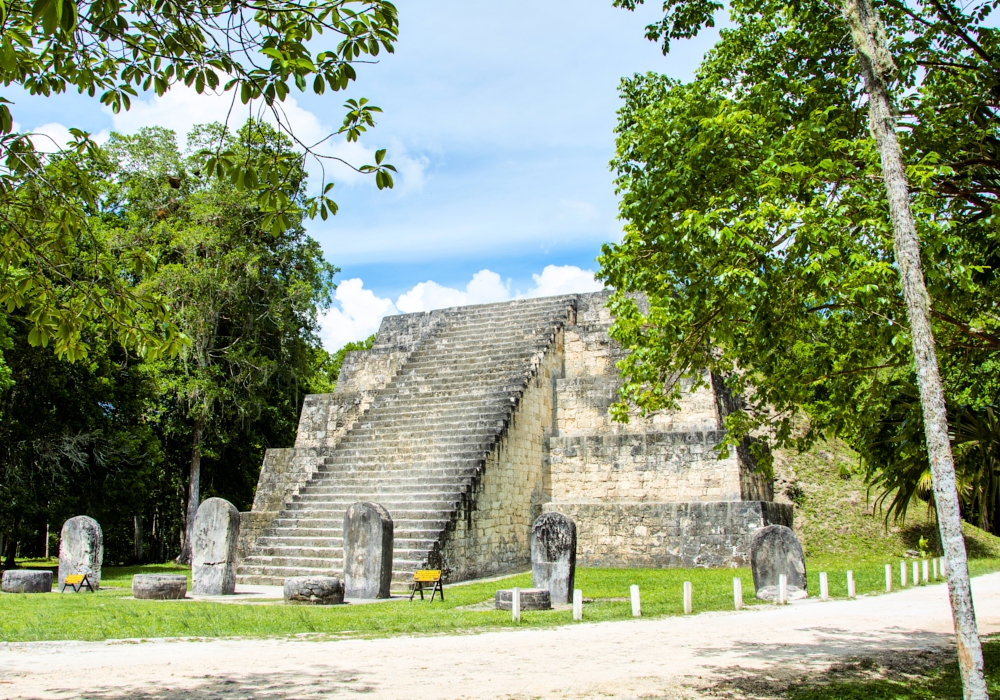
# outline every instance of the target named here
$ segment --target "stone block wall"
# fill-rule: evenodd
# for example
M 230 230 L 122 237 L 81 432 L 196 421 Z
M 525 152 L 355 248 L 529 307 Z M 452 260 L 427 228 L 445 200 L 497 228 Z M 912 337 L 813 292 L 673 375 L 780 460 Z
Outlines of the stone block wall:
M 792 526 L 792 507 L 788 504 L 771 503 L 756 501 L 718 501 L 714 502 L 620 503 L 548 503 L 544 510 L 565 514 L 576 521 L 578 537 L 577 564 L 583 566 L 638 568 L 694 567 L 736 567 L 749 565 L 749 543 L 755 532 L 766 525 L 777 524 Z
M 705 501 L 740 500 L 740 475 L 736 456 L 731 449 L 729 458 L 718 459 L 716 448 L 726 435 L 723 431 L 656 432 L 612 435 L 598 433 L 584 436 L 551 438 L 549 460 L 551 475 L 551 497 L 557 501 L 588 502 Z
M 544 467 L 548 437 L 553 421 L 553 381 L 562 374 L 563 335 L 559 332 L 523 394 L 506 432 L 486 460 L 478 477 L 464 496 L 441 540 L 438 557 L 431 563 L 449 570 L 449 579 L 455 581 L 495 575 L 530 565 L 530 529 L 549 497 L 545 488 Z

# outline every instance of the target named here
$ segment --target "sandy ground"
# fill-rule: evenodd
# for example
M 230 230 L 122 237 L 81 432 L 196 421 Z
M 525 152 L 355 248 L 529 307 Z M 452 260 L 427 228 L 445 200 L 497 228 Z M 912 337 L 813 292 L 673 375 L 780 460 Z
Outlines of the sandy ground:
M 824 603 L 808 599 L 789 606 L 659 619 L 575 625 L 545 630 L 510 631 L 452 636 L 318 642 L 279 640 L 151 641 L 25 643 L 0 645 L 0 698 L 138 698 L 178 700 L 182 698 L 294 698 L 349 697 L 360 693 L 385 699 L 460 698 L 683 698 L 712 696 L 697 689 L 758 674 L 807 675 L 844 660 L 892 652 L 911 656 L 952 645 L 952 624 L 944 586 L 936 584 L 878 597 Z M 974 579 L 973 588 L 982 633 L 1000 633 L 1000 573 Z

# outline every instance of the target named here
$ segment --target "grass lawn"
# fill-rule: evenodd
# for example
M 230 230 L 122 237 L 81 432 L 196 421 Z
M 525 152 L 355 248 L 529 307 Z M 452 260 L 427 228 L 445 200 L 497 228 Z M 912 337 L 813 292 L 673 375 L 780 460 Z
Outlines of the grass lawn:
M 446 587 L 446 601 L 433 603 L 400 601 L 358 606 L 294 606 L 279 604 L 226 604 L 198 601 L 138 601 L 130 598 L 131 577 L 137 573 L 190 573 L 185 569 L 168 564 L 143 567 L 105 567 L 102 572 L 102 589 L 96 593 L 40 595 L 0 594 L 0 640 L 10 642 L 74 639 L 83 640 L 166 637 L 265 637 L 308 634 L 320 637 L 362 637 L 478 631 L 515 627 L 541 627 L 573 623 L 570 609 L 522 613 L 521 624 L 512 623 L 509 612 L 461 609 L 492 600 L 497 588 L 531 587 L 531 574 L 514 575 L 498 581 Z M 742 578 L 745 604 L 754 604 L 752 577 L 748 569 L 616 569 L 582 568 L 577 571 L 576 585 L 591 602 L 584 606 L 585 621 L 622 620 L 630 618 L 629 585 L 640 585 L 643 616 L 682 615 L 682 587 L 685 580 L 693 583 L 695 612 L 732 609 L 732 577 Z M 819 566 L 828 573 L 832 597 L 846 597 L 846 569 L 853 568 L 858 594 L 881 593 L 884 589 L 884 561 L 853 564 L 831 558 L 808 562 L 810 591 L 817 593 Z M 1000 570 L 1000 558 L 973 561 L 973 575 Z

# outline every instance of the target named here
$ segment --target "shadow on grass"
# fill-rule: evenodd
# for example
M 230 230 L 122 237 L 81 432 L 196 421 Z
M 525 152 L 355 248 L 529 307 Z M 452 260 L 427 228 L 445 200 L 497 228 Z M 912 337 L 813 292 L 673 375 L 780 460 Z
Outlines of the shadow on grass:
M 744 700 L 962 700 L 962 691 L 951 635 L 924 635 L 920 638 L 908 634 L 906 638 L 914 647 L 925 644 L 938 648 L 878 649 L 880 645 L 892 646 L 892 637 L 880 641 L 867 636 L 863 654 L 845 654 L 842 661 L 833 664 L 820 673 L 805 673 L 802 668 L 776 663 L 764 670 L 730 667 L 716 672 L 723 679 L 700 690 L 711 696 Z M 984 640 L 984 659 L 990 695 L 995 698 L 1000 688 L 1000 639 Z M 780 662 L 791 657 L 809 660 L 801 655 L 787 653 L 796 647 L 766 648 L 761 645 L 761 655 Z M 845 651 L 857 651 L 862 648 L 856 643 Z

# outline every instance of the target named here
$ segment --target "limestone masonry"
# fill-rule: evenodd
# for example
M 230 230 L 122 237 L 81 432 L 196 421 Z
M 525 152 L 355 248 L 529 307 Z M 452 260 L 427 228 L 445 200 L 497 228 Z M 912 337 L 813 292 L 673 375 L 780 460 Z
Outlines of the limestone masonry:
M 607 413 L 621 383 L 614 364 L 623 352 L 610 338 L 606 291 L 447 309 L 384 318 L 372 350 L 347 354 L 335 393 L 306 397 L 294 448 L 267 451 L 251 513 L 241 514 L 239 582 L 277 584 L 292 576 L 341 576 L 343 569 L 343 517 L 348 506 L 361 500 L 385 506 L 395 526 L 394 581 L 402 583 L 418 568 L 443 568 L 451 582 L 529 567 L 531 526 L 541 512 L 560 512 L 577 524 L 577 564 L 585 566 L 723 566 L 747 564 L 752 534 L 768 524 L 791 525 L 791 507 L 771 502 L 771 485 L 756 472 L 749 450 L 739 449 L 720 461 L 714 449 L 724 438 L 723 418 L 733 407 L 733 399 L 716 379 L 695 390 L 687 383 L 679 411 L 618 425 Z

